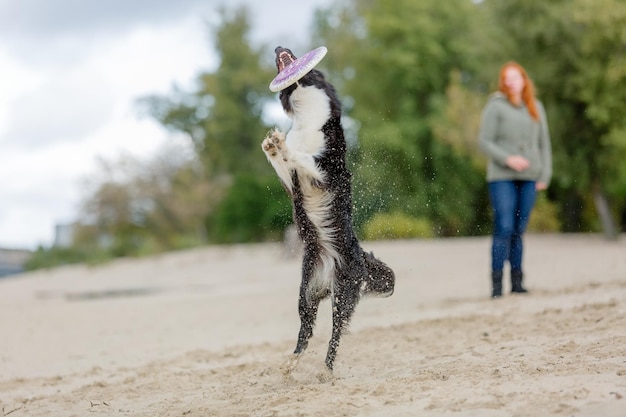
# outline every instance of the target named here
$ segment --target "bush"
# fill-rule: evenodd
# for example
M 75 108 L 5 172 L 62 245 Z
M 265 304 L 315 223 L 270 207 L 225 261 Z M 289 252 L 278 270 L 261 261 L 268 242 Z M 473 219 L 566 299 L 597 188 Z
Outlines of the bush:
M 78 248 L 60 248 L 56 247 L 46 248 L 40 246 L 33 254 L 25 264 L 24 269 L 29 271 L 46 268 L 52 268 L 64 265 L 72 264 L 85 263 L 90 265 L 94 265 L 103 263 L 113 259 L 112 255 L 104 250 L 91 248 L 92 249 Z
M 291 221 L 291 204 L 287 195 L 280 184 L 274 176 L 261 177 L 250 174 L 239 174 L 235 179 L 225 198 L 220 202 L 212 219 L 209 231 L 210 236 L 215 243 L 240 243 L 270 240 L 281 240 L 284 230 Z
M 393 213 L 380 213 L 376 214 L 367 222 L 363 228 L 364 240 L 371 240 L 398 239 L 415 238 L 429 238 L 434 236 L 433 228 L 429 220 L 422 218 L 416 218 L 400 212 Z
M 528 231 L 535 232 L 559 232 L 561 229 L 561 224 L 556 205 L 549 200 L 544 193 L 539 193 L 529 221 L 528 227 Z

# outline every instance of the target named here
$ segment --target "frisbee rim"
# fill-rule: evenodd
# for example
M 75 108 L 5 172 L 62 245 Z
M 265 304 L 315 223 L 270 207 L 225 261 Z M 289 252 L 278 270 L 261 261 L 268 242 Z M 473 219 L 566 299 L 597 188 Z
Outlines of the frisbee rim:
M 327 52 L 327 48 L 323 45 L 308 52 L 299 58 L 292 62 L 276 75 L 269 86 L 270 91 L 274 92 L 278 92 L 294 84 L 302 78 L 320 62 L 325 56 Z M 292 71 L 296 71 L 292 75 L 280 80 L 282 74 Z M 302 63 L 305 59 L 309 60 L 303 64 Z

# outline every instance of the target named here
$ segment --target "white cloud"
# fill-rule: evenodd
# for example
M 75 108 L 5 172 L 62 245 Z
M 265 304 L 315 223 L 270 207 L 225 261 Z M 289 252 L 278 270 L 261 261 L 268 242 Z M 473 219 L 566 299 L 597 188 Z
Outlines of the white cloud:
M 0 113 L 0 136 L 8 123 L 8 113 L 14 102 L 21 94 L 28 94 L 40 84 L 43 76 L 22 66 L 17 62 L 11 58 L 5 50 L 0 49 L 0 79 Z
M 7 127 L 0 139 L 5 146 L 28 148 L 49 146 L 55 142 L 81 140 L 110 120 L 112 109 L 113 96 L 104 87 L 94 91 L 93 87 L 96 80 L 76 77 L 69 75 L 57 78 L 54 82 L 46 81 L 38 89 L 21 95 L 13 100 L 11 107 L 7 109 Z

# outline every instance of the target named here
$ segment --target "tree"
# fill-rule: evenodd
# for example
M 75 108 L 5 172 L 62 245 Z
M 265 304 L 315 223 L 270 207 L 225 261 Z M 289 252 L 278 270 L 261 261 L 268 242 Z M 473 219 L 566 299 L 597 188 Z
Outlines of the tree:
M 203 220 L 207 212 L 214 211 L 221 196 L 222 188 L 212 187 L 204 178 L 201 166 L 194 161 L 181 156 L 185 154 L 178 148 L 167 147 L 152 159 L 143 161 L 125 155 L 116 161 L 100 160 L 99 171 L 86 185 L 74 246 L 103 246 L 115 256 L 135 255 L 152 252 L 158 252 L 192 246 L 206 242 Z
M 432 113 L 445 111 L 446 89 L 455 70 L 467 75 L 479 73 L 476 69 L 484 60 L 482 54 L 490 49 L 490 38 L 479 39 L 482 33 L 476 29 L 482 18 L 482 8 L 467 0 L 439 1 L 433 0 L 415 1 L 353 0 L 317 15 L 318 39 L 330 45 L 327 65 L 338 80 L 336 84 L 344 96 L 345 110 L 355 128 L 352 136 L 359 137 L 351 153 L 355 178 L 355 221 L 361 224 L 377 212 L 402 212 L 431 221 L 438 235 L 480 233 L 480 225 L 485 222 L 485 199 L 483 173 L 473 165 L 469 156 L 457 153 L 449 143 L 436 136 L 439 132 L 433 130 Z M 469 76 L 466 82 L 480 84 L 476 78 Z M 484 45 L 484 50 L 477 48 L 477 44 Z

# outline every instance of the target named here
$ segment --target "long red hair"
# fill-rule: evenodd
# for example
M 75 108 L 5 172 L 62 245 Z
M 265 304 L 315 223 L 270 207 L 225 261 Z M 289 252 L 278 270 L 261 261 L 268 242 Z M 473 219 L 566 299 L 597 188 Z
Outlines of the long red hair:
M 516 104 L 513 101 L 512 95 L 504 83 L 505 73 L 508 68 L 514 68 L 518 70 L 524 79 L 524 87 L 522 91 L 522 100 L 526 106 L 532 118 L 537 121 L 539 120 L 539 116 L 535 100 L 535 91 L 533 82 L 528 76 L 524 68 L 518 63 L 513 61 L 509 61 L 503 65 L 500 71 L 499 76 L 498 90 L 504 94 L 510 102 Z

